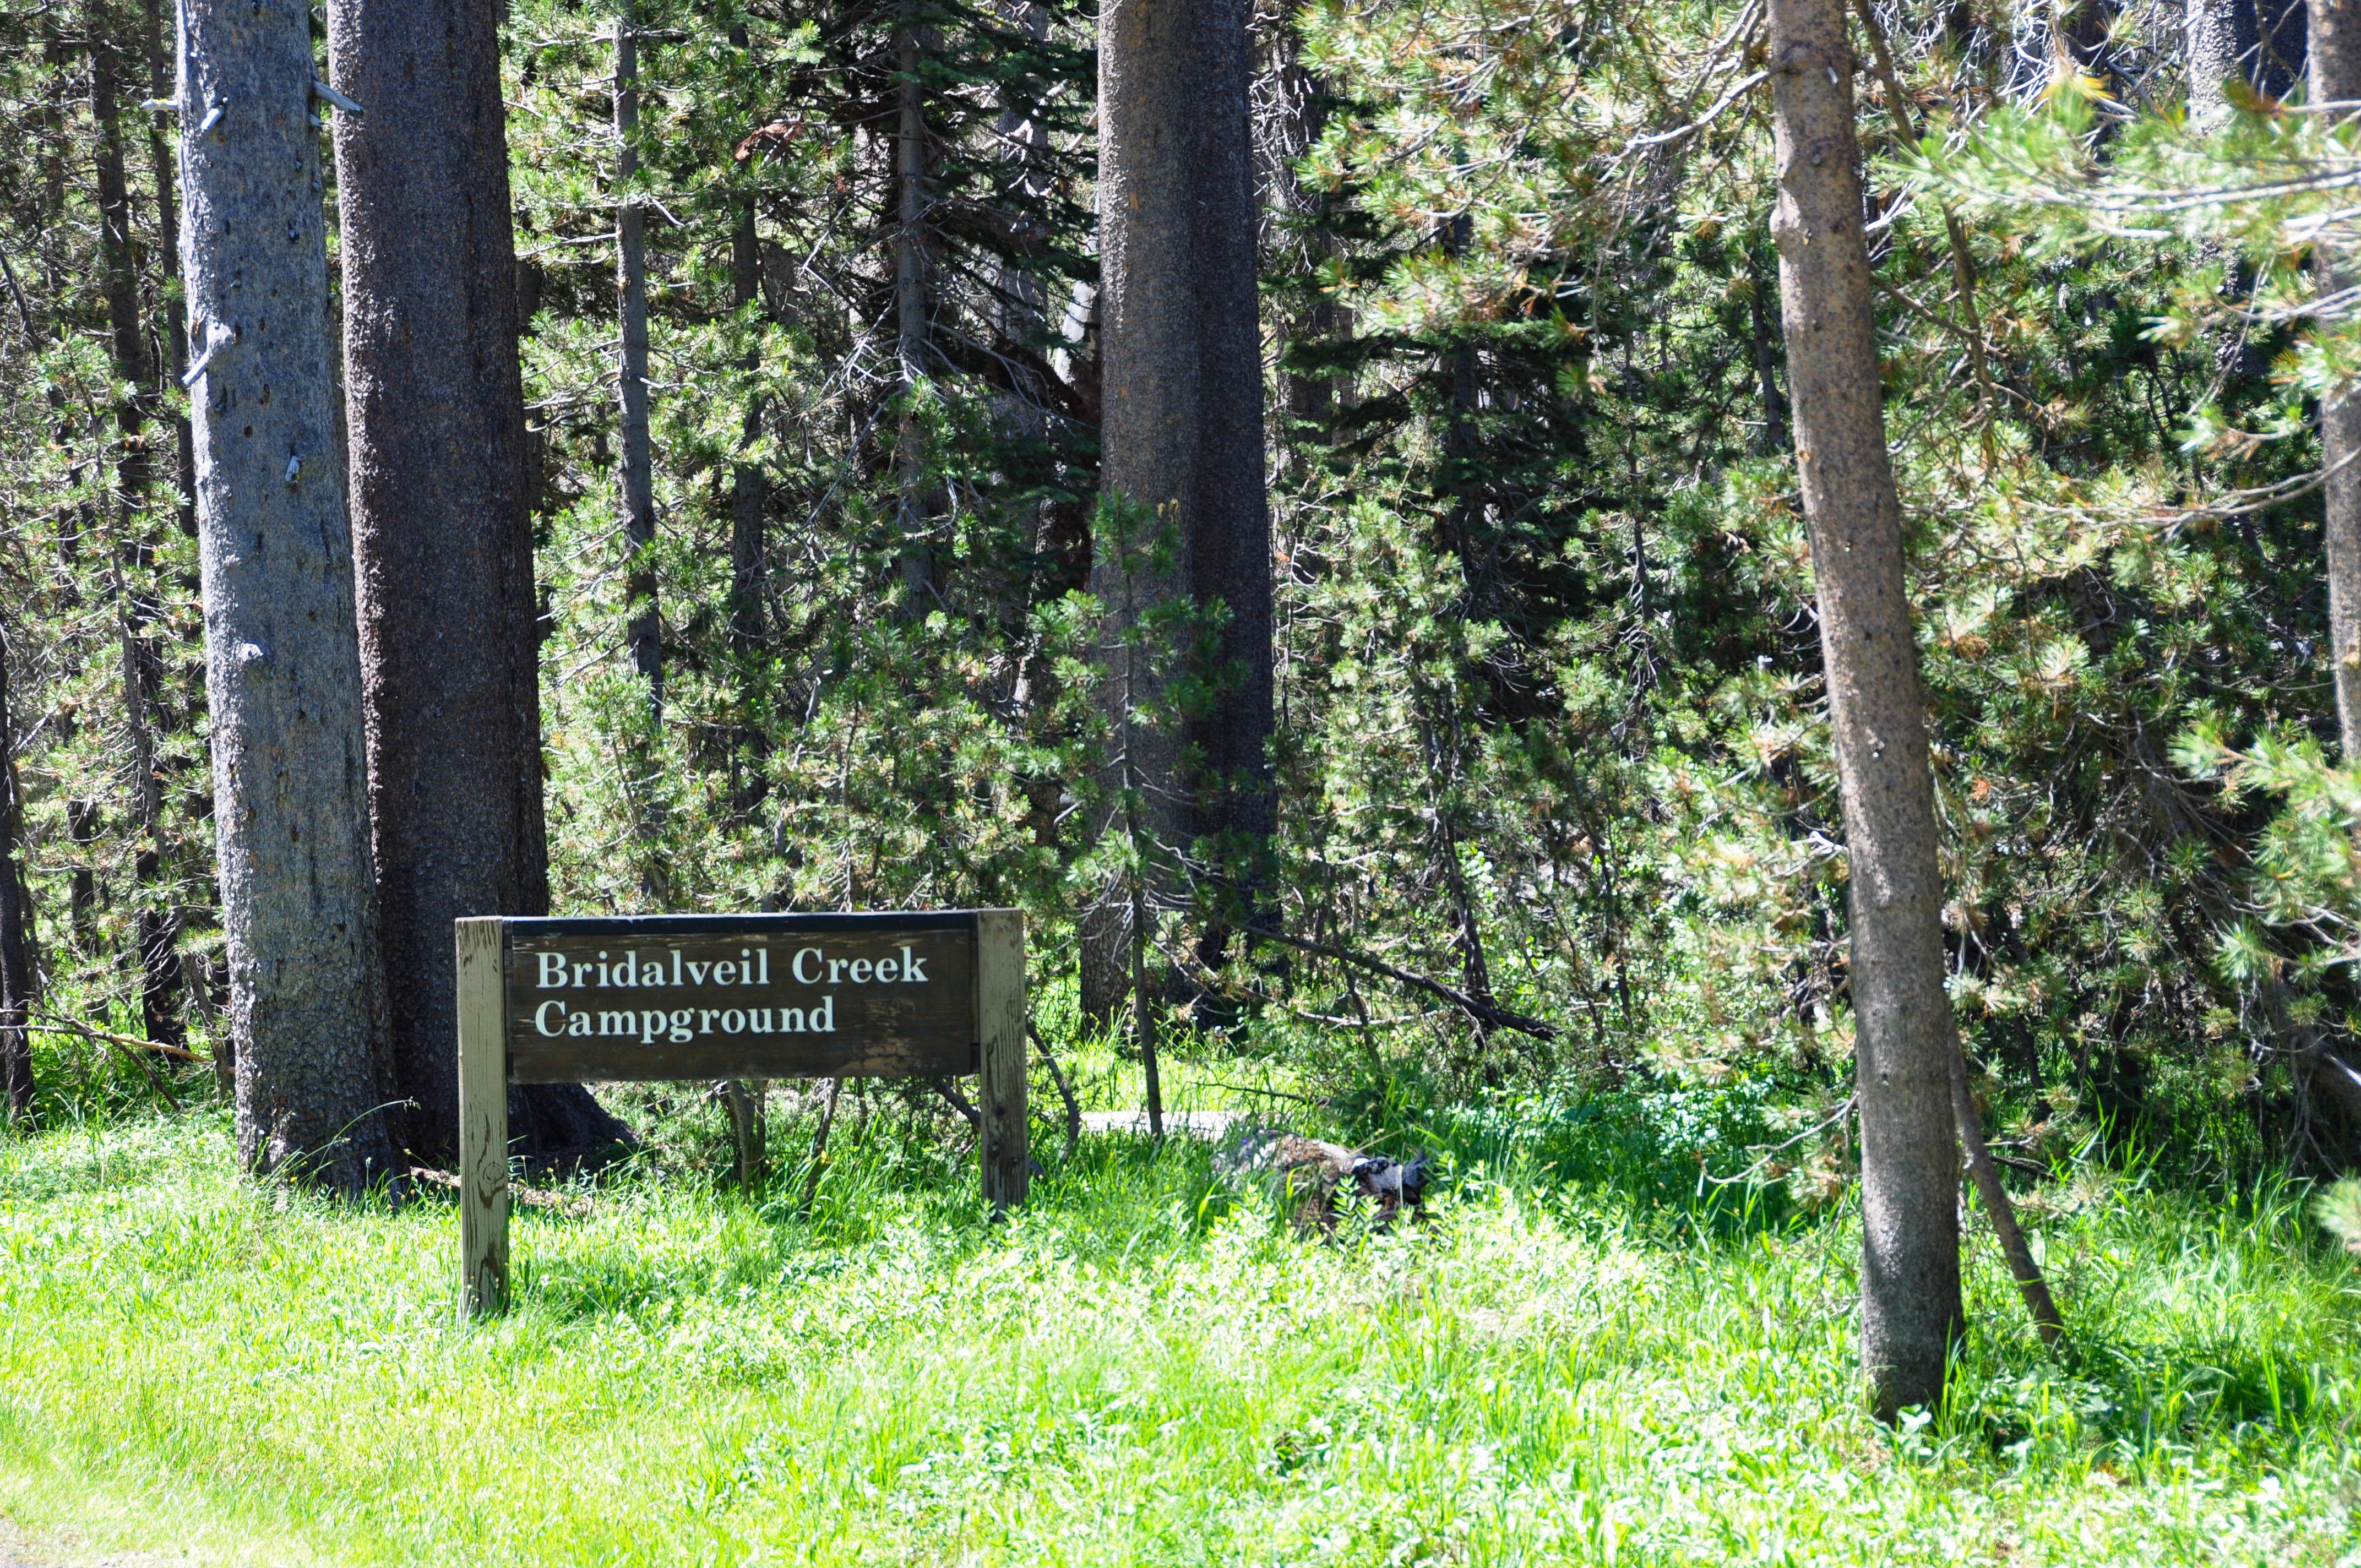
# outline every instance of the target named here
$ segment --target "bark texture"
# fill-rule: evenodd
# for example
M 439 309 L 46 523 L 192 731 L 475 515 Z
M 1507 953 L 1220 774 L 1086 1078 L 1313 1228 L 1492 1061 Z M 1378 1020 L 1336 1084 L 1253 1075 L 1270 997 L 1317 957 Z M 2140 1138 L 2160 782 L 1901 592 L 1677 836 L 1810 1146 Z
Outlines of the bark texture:
M 2186 59 L 2192 114 L 2204 119 L 2227 108 L 2226 82 L 2244 80 L 2269 99 L 2285 98 L 2307 75 L 2307 36 L 2303 0 L 2189 0 L 2186 15 Z
M 1168 861 L 1201 839 L 1224 833 L 1253 840 L 1269 834 L 1275 807 L 1267 751 L 1272 726 L 1270 528 L 1264 486 L 1263 388 L 1256 280 L 1257 226 L 1248 97 L 1250 62 L 1245 0 L 1111 0 L 1101 14 L 1099 190 L 1102 263 L 1103 488 L 1170 547 L 1104 549 L 1093 564 L 1091 588 L 1112 620 L 1103 689 L 1115 734 L 1115 787 L 1133 782 L 1145 831 L 1168 863 L 1154 878 L 1156 904 L 1176 902 L 1182 880 Z M 1170 702 L 1184 667 L 1140 633 L 1159 608 L 1184 596 L 1221 616 L 1207 669 L 1212 696 L 1178 725 L 1148 717 Z M 1119 1004 L 1128 897 L 1114 889 L 1084 922 L 1084 1005 L 1094 1016 L 1110 1017 Z
M 2322 411 L 2326 525 L 2325 544 L 2331 625 L 2331 652 L 2343 755 L 2347 765 L 2361 764 L 2361 389 L 2351 389 L 2323 402 Z M 2361 0 L 2311 0 L 2309 21 L 2309 99 L 2316 104 L 2361 100 Z M 2350 280 L 2351 264 L 2323 245 L 2315 252 L 2319 291 L 2324 295 L 2341 291 Z
M 412 1162 L 448 1166 L 456 1160 L 458 1104 L 452 921 L 472 916 L 546 914 L 549 899 L 541 767 L 537 629 L 510 193 L 494 0 L 335 0 L 327 16 L 333 80 L 368 112 L 336 116 L 335 134 L 346 306 L 345 339 L 352 521 L 369 765 L 369 798 L 396 1094 L 406 1102 L 396 1126 Z M 511 1136 L 531 1156 L 567 1154 L 563 1122 L 584 1113 L 588 1093 L 570 1086 L 535 1086 L 512 1093 Z
M 1773 215 L 1796 464 L 1812 542 L 1826 673 L 1850 861 L 1850 970 L 1861 1128 L 1864 1221 L 1862 1359 L 1873 1402 L 1881 1416 L 1940 1398 L 1948 1353 L 1961 1325 L 1957 1201 L 1960 1174 L 1950 1086 L 1957 1037 L 1944 983 L 1940 886 L 1924 701 L 1905 593 L 1899 501 L 1886 447 L 1861 206 L 1844 0 L 1772 0 L 1769 13 L 1778 189 Z
M 367 817 L 367 768 L 350 545 L 334 436 L 320 142 L 311 116 L 315 67 L 303 0 L 181 0 L 179 98 L 184 106 L 185 285 L 198 349 L 192 420 L 214 775 L 218 869 L 230 969 L 238 1145 L 245 1163 L 354 1191 L 390 1167 L 382 1050 L 385 1014 Z

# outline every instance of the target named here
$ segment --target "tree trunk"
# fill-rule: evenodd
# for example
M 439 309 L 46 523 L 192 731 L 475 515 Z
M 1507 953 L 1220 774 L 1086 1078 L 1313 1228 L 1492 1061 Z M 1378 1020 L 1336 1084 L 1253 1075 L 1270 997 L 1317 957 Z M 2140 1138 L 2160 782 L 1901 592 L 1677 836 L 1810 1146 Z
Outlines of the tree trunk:
M 392 1151 L 383 1115 L 385 1007 L 369 850 L 360 674 L 350 551 L 330 399 L 326 265 L 319 138 L 311 120 L 314 73 L 307 6 L 300 0 L 181 0 L 180 102 L 184 105 L 185 292 L 203 345 L 193 387 L 197 496 L 214 773 L 217 860 L 231 973 L 238 1146 L 245 1163 L 355 1192 L 389 1168 Z
M 453 920 L 483 915 L 545 915 L 549 903 L 541 762 L 537 625 L 510 194 L 495 0 L 335 0 L 327 18 L 335 83 L 368 112 L 336 116 L 351 505 L 369 766 L 369 796 L 396 1092 L 406 1103 L 396 1128 L 412 1163 L 453 1166 L 458 1146 Z M 590 1102 L 577 1086 L 533 1086 L 512 1092 L 511 1141 L 544 1162 L 573 1154 L 563 1127 Z
M 2304 0 L 2189 0 L 2186 14 L 2186 61 L 2192 116 L 2203 120 L 2224 112 L 2229 103 L 2224 85 L 2233 80 L 2245 81 L 2268 99 L 2285 98 L 2307 74 Z
M 654 552 L 655 529 L 647 389 L 648 339 L 643 214 L 631 186 L 637 176 L 636 127 L 638 114 L 635 5 L 624 0 L 617 21 L 612 108 L 617 147 L 617 236 L 620 318 L 620 483 L 625 540 L 629 554 L 627 638 L 634 668 L 646 682 L 651 720 L 661 725 L 664 694 Z
M 2331 653 L 2343 756 L 2346 766 L 2361 766 L 2361 388 L 2351 388 L 2323 401 L 2322 414 L 2326 524 L 2325 544 L 2331 625 Z M 2316 104 L 2361 100 L 2361 0 L 2312 0 L 2310 8 L 2309 99 Z M 2324 295 L 2340 291 L 2350 281 L 2345 268 L 2324 242 L 2315 250 L 2319 290 Z
M 170 144 L 159 118 L 151 117 L 148 141 L 156 188 L 159 246 L 166 258 L 174 259 L 180 253 L 179 219 L 175 175 Z M 193 539 L 197 534 L 191 423 L 185 413 L 174 413 L 176 510 L 182 535 Z M 160 0 L 146 0 L 145 8 L 150 95 L 162 101 L 171 96 L 171 64 L 164 39 Z M 176 381 L 187 367 L 185 301 L 167 291 L 165 304 L 170 373 Z
M 756 717 L 755 671 L 761 660 L 764 640 L 767 487 L 762 466 L 751 455 L 763 434 L 763 400 L 758 392 L 749 394 L 741 433 L 747 456 L 733 466 L 730 495 L 732 576 L 730 609 L 730 648 L 739 671 L 741 718 L 733 767 L 740 772 L 732 794 L 740 813 L 751 813 L 768 794 L 764 767 L 768 740 Z M 740 199 L 732 233 L 732 301 L 741 311 L 762 299 L 756 198 L 750 192 Z M 750 374 L 760 369 L 760 350 L 749 350 L 743 367 Z M 732 28 L 731 42 L 742 49 L 747 44 L 743 25 Z
M 1257 229 L 1247 96 L 1250 64 L 1244 0 L 1112 0 L 1101 14 L 1099 191 L 1103 281 L 1103 492 L 1129 510 L 1123 540 L 1093 559 L 1091 587 L 1110 619 L 1104 691 L 1117 751 L 1108 783 L 1136 774 L 1155 905 L 1177 903 L 1186 881 L 1223 886 L 1222 868 L 1185 880 L 1171 862 L 1200 840 L 1222 838 L 1234 854 L 1266 839 L 1273 822 L 1270 536 L 1264 485 L 1263 386 L 1256 279 Z M 1201 614 L 1220 613 L 1210 661 L 1191 672 L 1207 693 L 1177 724 L 1159 711 L 1181 694 L 1184 668 L 1151 625 L 1154 611 L 1186 595 Z M 1109 889 L 1083 924 L 1085 948 L 1122 938 L 1124 891 Z M 1118 1002 L 1089 988 L 1129 967 L 1085 951 L 1085 1007 L 1109 1017 Z
M 162 800 L 152 717 L 159 661 L 146 630 L 154 614 L 139 595 L 138 571 L 150 558 L 140 516 L 154 467 L 143 450 L 150 370 L 140 318 L 138 267 L 124 152 L 121 108 L 125 27 L 104 7 L 93 6 L 89 14 L 93 117 L 98 131 L 95 170 L 101 224 L 102 267 L 115 377 L 128 388 L 115 411 L 123 445 L 117 466 L 115 564 L 113 577 L 134 815 L 139 837 L 133 852 L 137 904 L 133 926 L 141 970 L 142 1019 L 146 1038 L 179 1047 L 186 1039 L 177 1006 L 181 986 L 177 923 L 158 887 L 163 871 Z
M 22 800 L 15 762 L 15 736 L 9 701 L 8 649 L 5 629 L 0 629 L 0 1091 L 8 1119 L 20 1124 L 29 1124 L 33 1111 L 33 1084 L 27 1021 L 34 982 L 31 957 L 29 890 L 21 861 L 24 839 Z
M 1862 1360 L 1875 1409 L 1883 1416 L 1940 1398 L 1948 1353 L 1961 1326 L 1957 1210 L 1959 1168 L 1949 1080 L 1957 1036 L 1944 986 L 1941 898 L 1924 701 L 1905 594 L 1899 502 L 1886 447 L 1866 250 L 1843 0 L 1773 0 L 1769 13 L 1779 192 L 1773 216 L 1797 469 L 1812 541 L 1830 713 L 1850 859 L 1852 993 L 1862 1141 Z
M 895 446 L 902 610 L 906 617 L 923 617 L 934 590 L 931 507 L 926 481 L 926 430 L 916 406 L 933 359 L 926 251 L 928 151 L 921 66 L 926 40 L 907 5 L 895 38 L 897 120 L 895 138 L 895 302 L 899 392 L 905 404 Z

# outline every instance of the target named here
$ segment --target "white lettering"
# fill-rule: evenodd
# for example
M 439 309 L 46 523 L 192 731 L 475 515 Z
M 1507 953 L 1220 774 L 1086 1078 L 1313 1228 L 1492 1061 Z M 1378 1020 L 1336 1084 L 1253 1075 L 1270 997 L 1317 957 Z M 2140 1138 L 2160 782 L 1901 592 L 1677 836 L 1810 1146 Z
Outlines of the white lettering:
M 853 960 L 850 965 L 850 978 L 854 984 L 865 984 L 870 982 L 873 966 L 871 960 L 863 959 Z
M 718 986 L 725 986 L 734 983 L 738 966 L 731 962 L 726 960 L 714 964 L 713 969 L 713 981 Z
M 904 983 L 917 982 L 924 983 L 927 980 L 922 960 L 916 959 L 909 946 L 903 946 L 902 950 L 902 980 Z
M 555 1037 L 562 1032 L 549 1026 L 548 1015 L 551 1009 L 555 1008 L 561 1020 L 566 1016 L 566 1011 L 565 1003 L 554 999 L 543 1003 L 536 1010 L 534 1015 L 534 1025 L 537 1032 L 544 1036 Z
M 818 984 L 822 977 L 817 970 L 808 977 L 804 971 L 804 962 L 807 956 L 815 960 L 816 964 L 824 959 L 819 948 L 808 948 L 798 950 L 793 960 L 792 972 L 797 983 L 805 985 Z
M 833 1014 L 833 994 L 822 998 L 820 1004 L 810 1010 L 810 1029 L 815 1032 L 835 1032 Z
M 730 1009 L 721 1014 L 721 1028 L 725 1034 L 734 1035 L 741 1032 L 745 1026 L 745 1014 L 739 1009 Z
M 591 1014 L 586 1012 L 568 1015 L 566 1034 L 570 1036 L 588 1036 L 594 1033 Z
M 706 981 L 707 971 L 713 966 L 707 963 L 690 962 L 686 965 L 691 984 L 703 985 Z
M 538 989 L 555 989 L 565 987 L 567 961 L 563 954 L 544 951 L 538 955 L 539 970 Z

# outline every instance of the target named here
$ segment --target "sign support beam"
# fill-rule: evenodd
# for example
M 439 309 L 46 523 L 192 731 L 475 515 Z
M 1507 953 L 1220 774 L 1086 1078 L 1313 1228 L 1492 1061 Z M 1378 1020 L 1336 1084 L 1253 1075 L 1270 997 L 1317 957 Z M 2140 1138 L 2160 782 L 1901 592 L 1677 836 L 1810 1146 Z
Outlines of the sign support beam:
M 460 1310 L 463 1317 L 483 1317 L 501 1312 L 507 1302 L 509 1254 L 508 1071 L 502 920 L 495 916 L 456 920 L 462 1271 Z
M 980 1052 L 980 1108 L 982 1122 L 979 1152 L 983 1196 L 997 1215 L 1024 1203 L 1028 1194 L 1030 1168 L 1027 1098 L 1027 979 L 1022 911 L 995 908 L 976 912 L 976 1022 Z

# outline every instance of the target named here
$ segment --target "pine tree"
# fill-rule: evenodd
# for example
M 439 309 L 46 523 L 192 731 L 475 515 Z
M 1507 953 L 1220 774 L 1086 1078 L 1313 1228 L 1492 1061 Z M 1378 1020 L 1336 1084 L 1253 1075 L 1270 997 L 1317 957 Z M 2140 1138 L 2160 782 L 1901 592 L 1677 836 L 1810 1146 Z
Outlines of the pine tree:
M 308 7 L 297 0 L 183 0 L 179 82 L 187 200 L 184 274 L 197 357 L 190 369 L 214 757 L 218 872 L 230 960 L 238 1144 L 246 1163 L 353 1193 L 390 1169 L 392 1150 L 383 1114 L 385 1003 L 369 847 L 360 672 L 350 550 L 330 398 L 324 215 Z
M 1861 1356 L 1876 1411 L 1890 1420 L 1901 1407 L 1935 1405 L 1962 1320 L 1956 1209 L 1960 1171 L 1949 1086 L 1957 1039 L 1947 991 L 1927 710 L 1905 584 L 1900 500 L 1888 457 L 1850 86 L 1853 66 L 1842 0 L 1774 0 L 1768 11 L 1780 193 L 1771 225 L 1777 247 L 1797 475 L 1808 521 L 1847 842 L 1863 1210 Z

